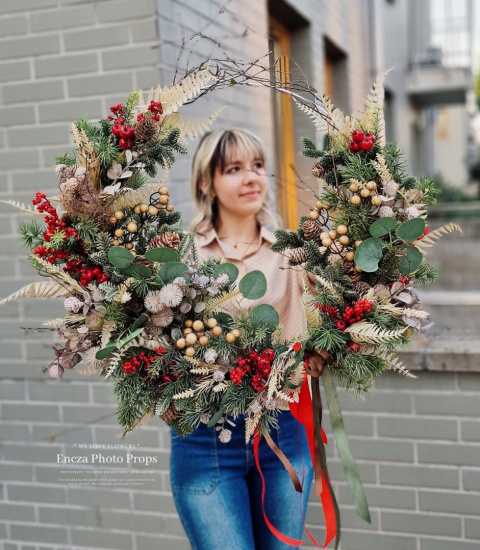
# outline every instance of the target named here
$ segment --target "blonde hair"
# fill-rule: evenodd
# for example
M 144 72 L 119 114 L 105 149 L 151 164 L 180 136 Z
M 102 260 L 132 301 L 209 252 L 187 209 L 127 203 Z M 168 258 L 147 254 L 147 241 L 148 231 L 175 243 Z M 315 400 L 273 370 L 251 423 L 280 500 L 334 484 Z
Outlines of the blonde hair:
M 266 155 L 264 147 L 260 139 L 250 131 L 236 128 L 230 128 L 210 132 L 204 135 L 198 145 L 192 162 L 191 183 L 192 197 L 197 214 L 190 225 L 190 231 L 195 231 L 203 233 L 216 226 L 218 215 L 218 210 L 216 201 L 212 194 L 214 173 L 218 168 L 222 174 L 227 164 L 231 160 L 233 149 L 255 155 L 266 165 Z M 259 225 L 269 225 L 278 226 L 278 220 L 270 205 L 271 193 L 270 186 L 267 184 L 267 194 L 261 209 L 256 216 Z M 200 186 L 203 181 L 204 189 L 202 190 Z

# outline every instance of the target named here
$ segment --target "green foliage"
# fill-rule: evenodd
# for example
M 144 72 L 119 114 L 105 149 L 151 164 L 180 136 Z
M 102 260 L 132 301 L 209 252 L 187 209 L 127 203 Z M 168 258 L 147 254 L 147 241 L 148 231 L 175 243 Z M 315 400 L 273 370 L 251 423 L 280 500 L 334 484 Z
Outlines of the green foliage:
M 423 263 L 415 273 L 414 272 L 413 278 L 415 285 L 426 285 L 432 282 L 438 277 L 438 273 L 436 269 L 427 263 Z
M 109 251 L 114 245 L 112 236 L 108 233 L 104 232 L 100 232 L 96 234 L 95 243 L 95 249 L 96 251 L 90 254 L 90 259 L 96 264 L 100 266 L 104 266 L 109 265 L 109 261 L 108 256 Z
M 328 256 L 328 250 L 322 253 L 319 248 L 316 244 L 310 241 L 305 241 L 304 247 L 307 253 L 308 260 L 305 265 L 305 270 L 315 272 L 315 267 L 321 268 L 325 268 L 329 265 Z
M 55 165 L 64 164 L 67 166 L 74 166 L 77 164 L 77 160 L 76 153 L 74 152 L 69 153 L 71 154 L 65 153 L 66 154 L 60 156 L 56 156 L 54 162 Z
M 350 155 L 347 157 L 345 165 L 342 171 L 342 183 L 348 186 L 350 183 L 350 179 L 354 178 L 365 182 L 376 179 L 376 170 L 372 163 L 365 161 L 359 153 L 355 155 Z
M 139 374 L 135 373 L 121 378 L 117 381 L 114 387 L 114 394 L 118 401 L 117 418 L 120 425 L 128 429 L 133 427 L 136 421 L 149 411 L 153 395 L 153 388 L 143 384 Z
M 174 163 L 175 159 L 174 153 L 185 154 L 187 152 L 185 147 L 180 141 L 180 130 L 177 128 L 172 128 L 166 131 L 168 132 L 164 138 L 157 141 L 152 140 L 147 143 L 141 160 L 145 163 L 144 171 L 151 177 L 155 177 L 157 172 L 157 164 L 163 167 L 169 167 Z
M 441 194 L 441 189 L 435 188 L 435 182 L 427 178 L 422 177 L 419 182 L 418 188 L 422 191 L 423 195 L 422 200 L 425 204 L 430 205 L 437 203 L 437 195 Z
M 43 235 L 45 228 L 38 224 L 37 220 L 32 220 L 30 221 L 22 221 L 19 226 L 19 230 L 23 241 L 23 245 L 31 250 L 34 248 L 43 244 Z
M 363 280 L 372 285 L 378 284 L 379 283 L 386 284 L 392 281 L 398 280 L 399 276 L 398 269 L 400 263 L 402 259 L 402 254 L 400 254 L 397 247 L 389 247 L 383 249 L 383 255 L 379 263 L 377 271 L 373 273 L 364 275 Z
M 314 327 L 309 327 L 308 331 L 310 339 L 315 350 L 325 350 L 331 353 L 339 352 L 344 349 L 349 338 L 347 334 L 335 328 L 329 320 L 321 325 Z
M 128 316 L 125 311 L 123 304 L 116 302 L 106 303 L 105 320 L 114 321 L 117 325 L 121 325 L 125 324 L 128 320 Z
M 89 247 L 93 246 L 99 234 L 99 229 L 98 224 L 92 220 L 84 217 L 81 221 L 74 221 L 73 226 L 81 238 Z
M 271 245 L 271 249 L 276 252 L 281 252 L 288 248 L 292 249 L 302 247 L 304 242 L 300 235 L 294 232 L 286 230 L 280 229 L 276 229 L 274 233 L 276 239 L 274 243 Z
M 385 371 L 387 367 L 386 363 L 380 358 L 370 355 L 364 355 L 358 352 L 344 354 L 341 361 L 337 361 L 336 367 L 332 371 L 337 378 L 339 385 L 358 394 L 362 394 L 370 390 L 373 385 L 375 378 Z
M 138 102 L 139 96 L 139 92 L 131 92 L 127 97 L 124 104 L 124 110 L 125 114 L 124 115 L 125 121 L 129 124 L 133 123 L 132 116 L 132 112 L 135 108 Z
M 314 142 L 307 138 L 303 138 L 302 143 L 303 141 L 303 149 L 302 154 L 305 156 L 312 158 L 317 158 L 321 156 L 322 156 L 322 151 L 318 150 L 315 145 Z

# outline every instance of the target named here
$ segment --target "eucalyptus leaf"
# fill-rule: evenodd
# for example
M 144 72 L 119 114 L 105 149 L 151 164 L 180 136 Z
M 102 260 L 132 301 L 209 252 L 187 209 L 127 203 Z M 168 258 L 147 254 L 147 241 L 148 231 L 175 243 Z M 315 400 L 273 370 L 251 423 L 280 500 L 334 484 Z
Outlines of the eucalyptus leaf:
M 174 249 L 166 247 L 161 247 L 148 250 L 145 254 L 145 258 L 151 261 L 156 262 L 163 263 L 170 262 L 174 262 L 178 260 L 178 253 Z
M 264 274 L 260 270 L 256 270 L 246 274 L 239 282 L 239 289 L 243 296 L 248 299 L 255 300 L 263 297 L 267 289 L 267 282 Z
M 224 312 L 216 312 L 211 315 L 217 320 L 217 321 L 220 325 L 224 327 L 229 329 L 233 327 L 233 317 L 230 315 Z
M 185 264 L 177 261 L 171 261 L 173 262 L 168 262 L 162 266 L 159 273 L 160 277 L 166 282 L 172 282 L 178 277 L 183 277 L 187 283 L 190 282 L 190 277 L 187 272 L 189 271 L 189 267 Z
M 148 267 L 141 264 L 131 264 L 125 268 L 120 270 L 122 274 L 128 277 L 135 276 L 139 278 L 145 279 L 149 279 L 151 277 L 152 273 Z
M 205 302 L 200 302 L 195 305 L 194 310 L 195 313 L 201 313 L 205 308 L 206 307 Z
M 418 217 L 420 218 L 414 218 L 403 223 L 399 226 L 396 232 L 397 237 L 402 240 L 406 242 L 412 242 L 422 236 L 425 229 L 425 219 Z
M 144 328 L 142 327 L 135 330 L 125 337 L 117 341 L 117 348 L 120 349 L 126 345 L 128 343 L 134 339 L 143 332 Z
M 407 276 L 412 273 L 416 271 L 420 266 L 423 260 L 423 256 L 420 250 L 410 245 L 405 246 L 406 253 L 400 264 L 398 268 L 400 272 Z
M 223 274 L 227 274 L 229 279 L 229 285 L 233 284 L 236 280 L 239 274 L 239 269 L 234 264 L 226 262 L 228 263 L 223 263 L 216 266 L 213 273 L 213 277 L 216 278 Z
M 279 324 L 279 316 L 277 312 L 271 305 L 266 304 L 262 304 L 254 307 L 251 311 L 251 315 L 255 322 L 262 323 L 274 327 Z
M 395 218 L 391 217 L 384 217 L 379 219 L 372 224 L 370 228 L 370 234 L 374 237 L 379 237 L 383 236 L 387 234 L 395 228 L 396 222 Z
M 114 246 L 109 250 L 108 254 L 108 258 L 111 264 L 120 269 L 123 269 L 127 267 L 132 264 L 135 258 L 127 249 L 118 246 Z
M 222 406 L 216 413 L 212 416 L 207 425 L 208 427 L 212 427 L 219 421 L 222 416 L 224 412 L 224 410 Z
M 145 325 L 149 318 L 149 315 L 145 313 L 142 313 L 135 321 L 131 327 L 131 330 L 134 330 Z
M 355 254 L 355 264 L 365 272 L 375 272 L 378 268 L 379 262 L 383 254 L 383 249 L 382 242 L 379 238 L 373 237 L 362 242 L 357 248 Z
M 105 347 L 96 352 L 95 357 L 98 360 L 103 360 L 115 350 L 117 346 L 116 342 L 109 342 Z

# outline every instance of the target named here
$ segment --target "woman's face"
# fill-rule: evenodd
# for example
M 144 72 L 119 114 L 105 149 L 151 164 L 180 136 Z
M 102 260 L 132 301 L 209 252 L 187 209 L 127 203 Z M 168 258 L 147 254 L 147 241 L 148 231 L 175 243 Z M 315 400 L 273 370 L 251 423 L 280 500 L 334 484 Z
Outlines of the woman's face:
M 263 161 L 254 154 L 234 148 L 230 160 L 225 166 L 223 174 L 218 167 L 214 172 L 212 194 L 216 198 L 220 216 L 248 217 L 257 214 L 263 206 L 267 189 L 267 178 Z

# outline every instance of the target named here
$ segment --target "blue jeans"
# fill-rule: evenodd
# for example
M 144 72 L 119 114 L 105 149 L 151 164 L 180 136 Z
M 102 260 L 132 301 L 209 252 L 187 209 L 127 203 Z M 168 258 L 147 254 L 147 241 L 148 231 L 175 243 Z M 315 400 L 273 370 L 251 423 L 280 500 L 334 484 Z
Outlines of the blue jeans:
M 235 420 L 236 427 L 227 426 L 233 431 L 230 443 L 223 443 L 218 440 L 218 431 L 203 424 L 189 436 L 183 438 L 171 431 L 171 454 L 170 465 L 172 492 L 181 521 L 194 550 L 284 550 L 292 547 L 277 539 L 270 531 L 264 520 L 261 501 L 262 482 L 255 464 L 252 441 L 245 443 L 245 423 L 242 416 Z M 288 410 L 278 415 L 279 431 L 272 430 L 271 437 L 287 457 L 296 471 L 304 489 L 302 494 L 296 492 L 291 479 L 280 461 L 262 438 L 259 448 L 260 465 L 266 482 L 265 509 L 268 518 L 279 531 L 290 537 L 300 539 L 303 531 L 302 516 L 305 517 L 313 472 L 305 430 L 294 418 Z

